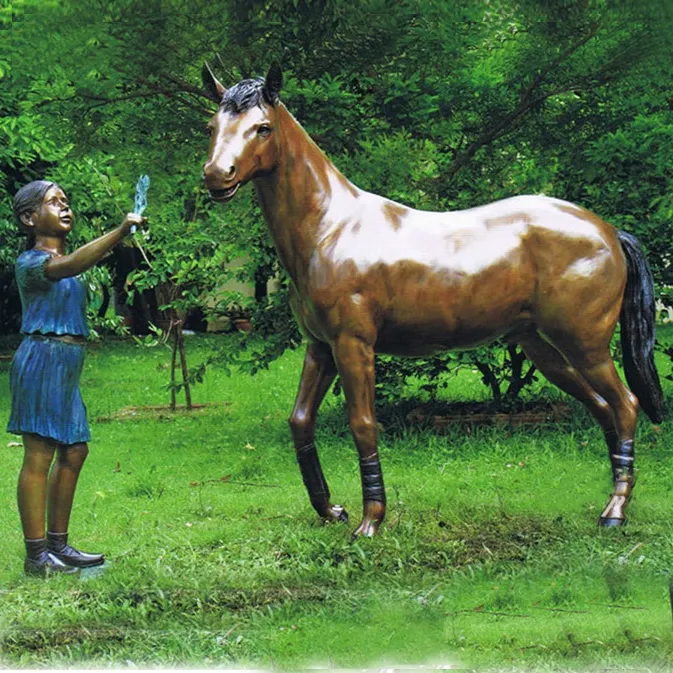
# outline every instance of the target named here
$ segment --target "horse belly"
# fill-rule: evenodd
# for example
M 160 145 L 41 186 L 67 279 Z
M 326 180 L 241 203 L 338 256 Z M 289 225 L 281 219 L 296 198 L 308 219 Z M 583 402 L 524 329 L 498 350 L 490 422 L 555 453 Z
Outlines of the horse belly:
M 535 285 L 532 268 L 524 263 L 515 267 L 493 270 L 474 278 L 448 281 L 441 277 L 424 284 L 402 286 L 393 298 L 379 333 L 376 346 L 378 352 L 399 355 L 424 355 L 445 349 L 465 349 L 493 341 L 504 336 L 533 328 L 531 300 Z
M 461 321 L 451 324 L 441 321 L 413 324 L 395 324 L 387 325 L 380 331 L 376 344 L 376 352 L 404 356 L 422 356 L 445 350 L 453 350 L 468 349 L 492 342 L 499 338 L 533 329 L 531 317 L 523 314 L 515 318 L 488 323 L 472 324 Z

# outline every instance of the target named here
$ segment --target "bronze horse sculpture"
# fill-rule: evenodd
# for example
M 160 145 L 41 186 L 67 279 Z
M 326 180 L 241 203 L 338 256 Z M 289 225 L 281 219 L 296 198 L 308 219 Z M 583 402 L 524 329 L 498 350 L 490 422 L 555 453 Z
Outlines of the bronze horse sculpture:
M 662 419 L 662 393 L 654 361 L 654 305 L 652 276 L 638 241 L 580 207 L 554 198 L 524 195 L 457 212 L 421 212 L 357 188 L 338 171 L 279 100 L 283 77 L 279 65 L 273 64 L 265 78 L 247 79 L 226 90 L 206 65 L 203 70 L 204 85 L 219 108 L 208 124 L 210 147 L 203 174 L 211 199 L 222 204 L 233 198 L 240 186 L 252 180 L 278 254 L 291 280 L 291 307 L 308 342 L 296 402 L 289 421 L 301 474 L 313 507 L 324 520 L 348 520 L 343 507 L 332 504 L 315 445 L 315 425 L 318 408 L 337 374 L 341 377 L 352 434 L 358 451 L 363 493 L 363 518 L 354 535 L 373 536 L 385 517 L 386 497 L 378 454 L 374 398 L 374 352 L 417 357 L 441 349 L 467 348 L 502 337 L 519 345 L 549 381 L 582 402 L 603 428 L 612 467 L 614 490 L 599 520 L 605 527 L 622 525 L 634 480 L 634 437 L 639 404 L 654 423 Z M 608 347 L 620 317 L 625 373 L 632 392 L 619 380 Z

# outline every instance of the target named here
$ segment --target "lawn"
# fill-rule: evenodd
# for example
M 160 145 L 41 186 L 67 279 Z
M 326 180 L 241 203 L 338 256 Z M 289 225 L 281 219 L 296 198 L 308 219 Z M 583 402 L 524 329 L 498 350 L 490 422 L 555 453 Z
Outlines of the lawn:
M 105 552 L 109 560 L 103 573 L 40 580 L 23 576 L 23 546 L 14 494 L 23 451 L 9 434 L 0 446 L 4 465 L 0 499 L 0 664 L 13 667 L 231 666 L 291 670 L 312 666 L 351 667 L 392 665 L 449 664 L 480 670 L 668 669 L 673 663 L 672 617 L 668 590 L 673 559 L 672 422 L 655 427 L 642 415 L 636 447 L 638 481 L 626 528 L 602 531 L 595 524 L 610 491 L 609 464 L 600 431 L 579 405 L 567 421 L 522 427 L 458 424 L 443 434 L 411 425 L 389 410 L 383 414 L 380 450 L 389 502 L 388 516 L 378 538 L 350 542 L 360 511 L 360 487 L 356 453 L 348 432 L 342 397 L 328 396 L 319 421 L 318 446 L 334 498 L 351 512 L 350 524 L 321 526 L 309 504 L 294 457 L 287 425 L 301 368 L 302 352 L 289 352 L 255 378 L 212 370 L 194 391 L 195 402 L 208 405 L 191 413 L 155 410 L 118 413 L 130 407 L 167 404 L 169 349 L 141 347 L 130 340 L 110 340 L 90 346 L 82 382 L 92 427 L 91 452 L 80 481 L 71 524 L 72 542 L 86 550 Z M 228 336 L 192 336 L 186 341 L 191 365 L 197 364 Z M 482 395 L 478 377 L 468 372 L 452 381 L 450 393 L 460 400 Z M 9 406 L 8 361 L 0 361 L 0 423 L 6 424 Z M 659 339 L 673 343 L 673 329 L 660 329 Z M 663 381 L 668 400 L 673 399 L 673 383 Z M 660 371 L 668 373 L 671 365 L 660 359 Z

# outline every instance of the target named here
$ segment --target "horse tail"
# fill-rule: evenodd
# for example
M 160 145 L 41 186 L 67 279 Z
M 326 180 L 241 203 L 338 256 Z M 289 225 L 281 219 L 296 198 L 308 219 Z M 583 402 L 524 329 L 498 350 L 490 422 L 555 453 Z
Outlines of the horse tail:
M 618 231 L 618 237 L 627 260 L 627 280 L 620 317 L 621 331 L 621 342 L 625 375 L 630 388 L 637 397 L 643 410 L 654 424 L 663 421 L 663 394 L 654 359 L 655 329 L 655 306 L 653 276 L 641 245 L 635 237 L 623 231 Z

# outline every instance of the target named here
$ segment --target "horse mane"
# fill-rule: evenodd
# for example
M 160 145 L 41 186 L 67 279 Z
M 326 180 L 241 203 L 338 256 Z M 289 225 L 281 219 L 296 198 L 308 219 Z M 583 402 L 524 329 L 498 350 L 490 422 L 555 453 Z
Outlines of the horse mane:
M 244 79 L 226 91 L 221 101 L 220 106 L 222 110 L 236 114 L 240 114 L 256 106 L 261 107 L 263 103 L 273 104 L 267 91 L 266 86 L 265 79 L 260 77 L 253 79 Z

